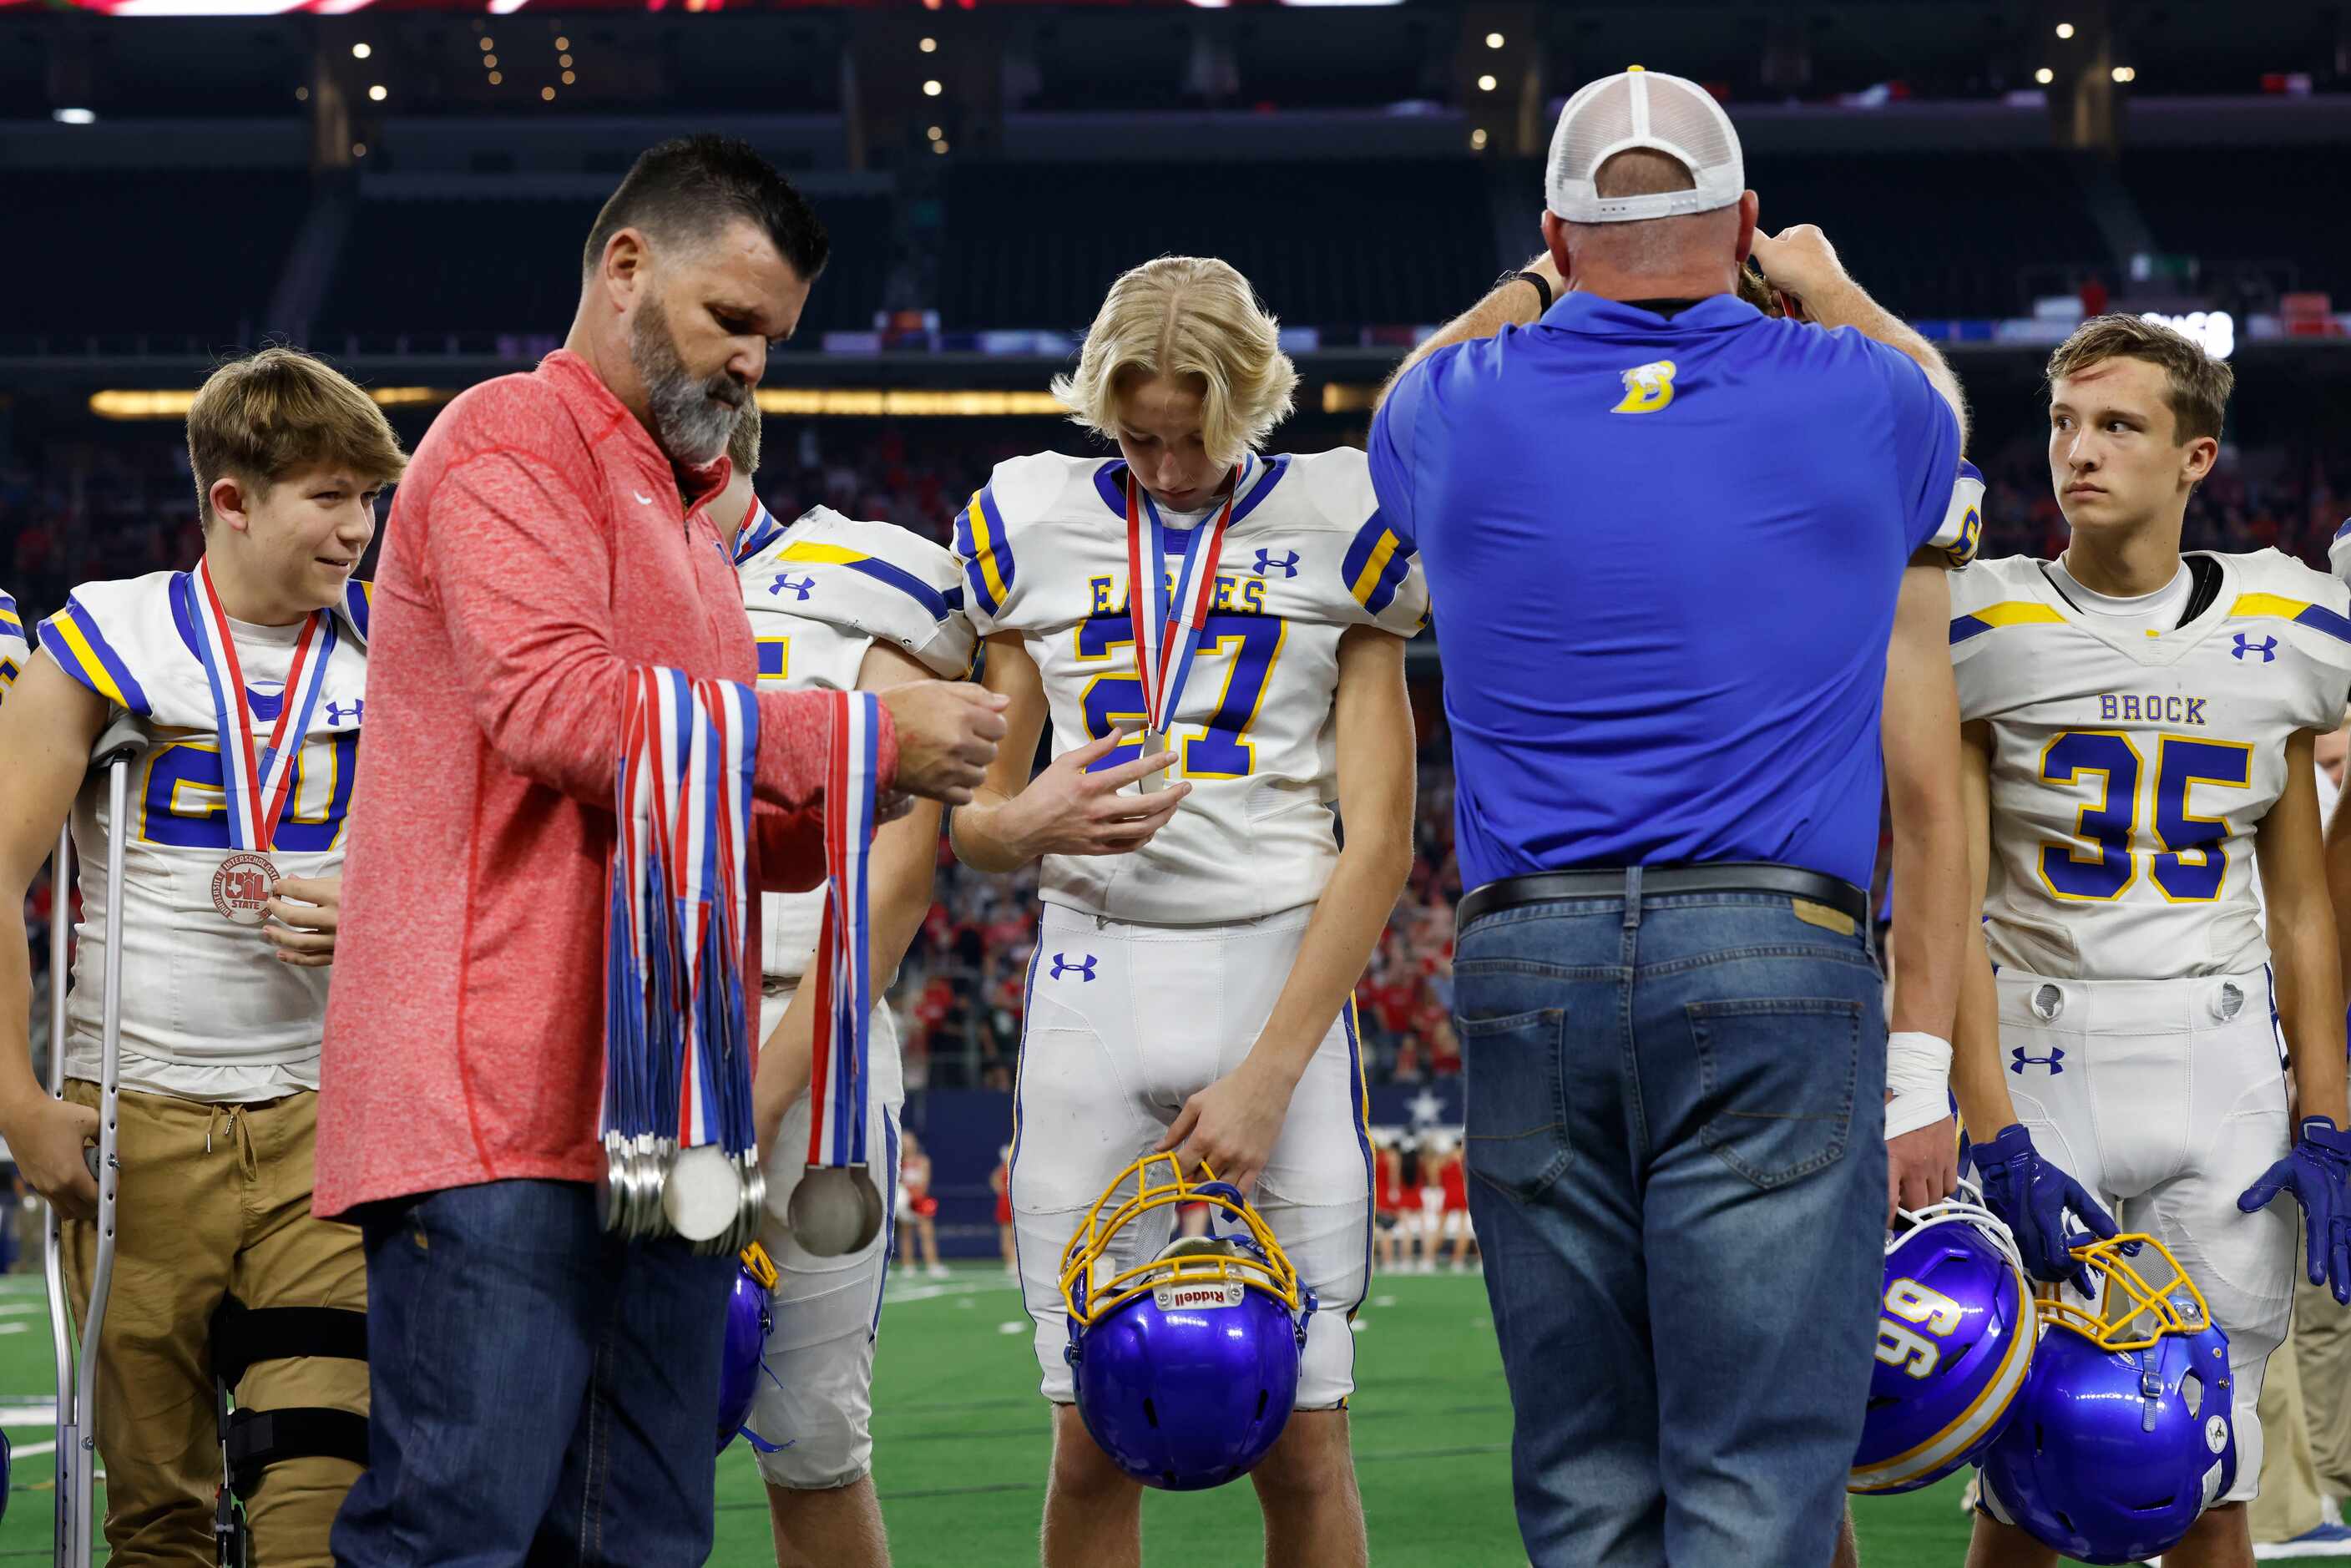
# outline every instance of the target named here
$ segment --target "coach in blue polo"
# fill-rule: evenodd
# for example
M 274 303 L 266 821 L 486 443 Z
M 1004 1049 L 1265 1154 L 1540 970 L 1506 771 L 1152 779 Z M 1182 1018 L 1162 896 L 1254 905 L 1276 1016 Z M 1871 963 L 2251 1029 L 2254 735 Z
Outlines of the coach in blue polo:
M 1761 235 L 1733 125 L 1703 89 L 1637 68 L 1583 87 L 1562 112 L 1546 170 L 1545 255 L 1416 351 L 1387 389 L 1368 443 L 1381 512 L 1404 549 L 1419 550 L 1431 589 L 1456 768 L 1461 903 L 1455 986 L 1466 1060 L 1469 1195 L 1516 1418 L 1513 1461 L 1520 1527 L 1537 1568 L 1808 1568 L 1827 1563 L 1870 1384 L 1886 1204 L 1883 982 L 1866 938 L 1866 886 L 1880 822 L 1880 699 L 1900 573 L 1943 523 L 1962 445 L 1960 390 L 1936 350 L 1866 297 L 1815 229 Z M 1762 315 L 1733 292 L 1748 256 L 1825 331 Z

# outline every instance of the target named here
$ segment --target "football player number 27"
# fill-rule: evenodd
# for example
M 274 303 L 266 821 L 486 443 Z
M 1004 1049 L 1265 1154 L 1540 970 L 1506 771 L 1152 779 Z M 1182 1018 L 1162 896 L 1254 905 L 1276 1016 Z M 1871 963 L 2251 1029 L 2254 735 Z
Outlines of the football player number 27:
M 2220 895 L 2226 871 L 2226 821 L 2189 811 L 2189 791 L 2196 785 L 2245 788 L 2251 784 L 2252 750 L 2249 744 L 2169 736 L 2158 737 L 2152 769 L 2128 737 L 2114 731 L 2064 731 L 2053 737 L 2042 756 L 2041 779 L 2049 784 L 2089 788 L 2095 798 L 2079 807 L 2074 841 L 2043 841 L 2040 855 L 2040 873 L 2051 891 L 2063 899 L 2105 901 L 2117 898 L 2139 875 L 2140 854 L 2135 841 L 2142 822 L 2151 826 L 2157 848 L 2145 852 L 2147 873 L 2165 898 L 2175 903 L 2212 901 Z
M 1920 1379 L 1932 1375 L 1942 1351 L 1935 1341 L 1947 1338 L 1960 1325 L 1965 1314 L 1958 1302 L 1938 1291 L 1907 1278 L 1890 1281 L 1885 1291 L 1875 1358 Z
M 1201 640 L 1187 683 L 1186 707 L 1203 683 L 1217 680 L 1217 663 L 1226 663 L 1221 691 L 1204 734 L 1178 737 L 1179 758 L 1170 774 L 1177 777 L 1217 779 L 1244 778 L 1253 770 L 1253 744 L 1248 736 L 1283 642 L 1285 624 L 1278 616 L 1214 612 L 1206 618 Z M 1145 718 L 1141 682 L 1134 674 L 1096 675 L 1085 687 L 1082 701 L 1087 734 L 1097 740 L 1120 729 L 1141 731 Z M 1094 615 L 1078 625 L 1077 655 L 1082 661 L 1109 659 L 1114 648 L 1133 645 L 1131 623 L 1125 616 Z M 1120 746 L 1092 765 L 1092 771 L 1117 766 L 1140 755 L 1138 743 Z

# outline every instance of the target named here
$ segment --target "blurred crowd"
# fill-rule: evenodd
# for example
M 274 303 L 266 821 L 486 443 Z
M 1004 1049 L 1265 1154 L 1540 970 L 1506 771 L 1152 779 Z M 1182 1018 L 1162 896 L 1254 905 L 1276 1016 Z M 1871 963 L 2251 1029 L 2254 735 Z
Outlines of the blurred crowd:
M 0 458 L 0 587 L 17 595 L 29 623 L 57 608 L 76 581 L 183 567 L 194 557 L 192 489 L 173 425 L 110 428 L 85 439 L 44 444 L 38 469 Z M 934 905 L 890 992 L 904 1047 L 907 1087 L 1010 1089 L 1035 930 L 1035 873 L 996 878 L 963 869 L 942 842 Z M 1452 784 L 1438 682 L 1416 677 L 1412 695 L 1420 737 L 1419 793 L 1412 874 L 1356 994 L 1367 1074 L 1374 1082 L 1421 1082 L 1460 1071 L 1461 1048 L 1452 1025 L 1454 904 L 1460 892 L 1452 843 Z M 945 542 L 956 514 L 997 461 L 1039 446 L 1037 422 L 772 422 L 758 484 L 769 509 L 787 518 L 821 503 L 855 517 L 890 518 Z M 2351 464 L 2277 451 L 2231 450 L 2188 511 L 2187 547 L 2233 551 L 2273 546 L 2323 568 L 2328 541 L 2351 504 Z M 2065 534 L 2037 444 L 2022 436 L 1980 458 L 1989 483 L 1983 553 L 2054 555 Z M 44 969 L 50 895 L 46 882 L 36 883 L 29 922 Z M 1081 432 L 1053 425 L 1043 439 L 1071 453 L 1089 450 Z

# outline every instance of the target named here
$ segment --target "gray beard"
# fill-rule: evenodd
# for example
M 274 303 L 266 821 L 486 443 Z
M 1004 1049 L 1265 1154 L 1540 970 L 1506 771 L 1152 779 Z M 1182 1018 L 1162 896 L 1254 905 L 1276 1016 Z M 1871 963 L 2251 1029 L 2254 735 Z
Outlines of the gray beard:
M 658 301 L 650 301 L 637 312 L 631 334 L 630 351 L 632 366 L 645 389 L 656 442 L 674 463 L 694 469 L 709 465 L 724 452 L 737 417 L 737 407 L 713 396 L 735 389 L 734 379 L 723 370 L 706 380 L 695 380 L 684 366 Z

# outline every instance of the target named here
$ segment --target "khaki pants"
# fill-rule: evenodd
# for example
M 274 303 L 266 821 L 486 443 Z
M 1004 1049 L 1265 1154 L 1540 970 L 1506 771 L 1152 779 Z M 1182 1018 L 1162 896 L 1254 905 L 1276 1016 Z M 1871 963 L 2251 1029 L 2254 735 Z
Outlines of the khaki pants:
M 2248 1505 L 2252 1538 L 2262 1544 L 2289 1541 L 2316 1527 L 2323 1518 L 2295 1343 L 2292 1338 L 2269 1359 L 2258 1405 L 2263 1441 L 2259 1495 Z
M 2290 1343 L 2297 1357 L 2304 1390 L 2306 1424 L 2319 1486 L 2325 1493 L 2338 1500 L 2351 1496 L 2351 1308 L 2336 1303 L 2326 1286 L 2309 1286 L 2306 1274 L 2297 1270 L 2294 1333 Z
M 120 1096 L 116 1262 L 101 1334 L 96 1397 L 99 1448 L 106 1472 L 106 1535 L 116 1566 L 213 1562 L 212 1514 L 221 1472 L 209 1343 L 210 1319 L 225 1294 L 251 1308 L 319 1306 L 366 1311 L 366 1283 L 359 1230 L 310 1216 L 317 1094 L 303 1092 L 256 1106 L 220 1105 L 127 1092 Z M 329 1529 L 360 1468 L 339 1458 L 302 1458 L 269 1466 L 247 1504 L 256 1563 L 277 1568 L 329 1564 Z M 256 1362 L 234 1391 L 237 1406 L 260 1410 L 308 1406 L 368 1411 L 367 1365 L 340 1357 L 294 1357 Z M 86 1317 L 96 1227 L 69 1220 L 62 1227 L 69 1293 L 78 1322 Z M 73 1103 L 96 1107 L 99 1087 L 76 1079 L 66 1089 Z

